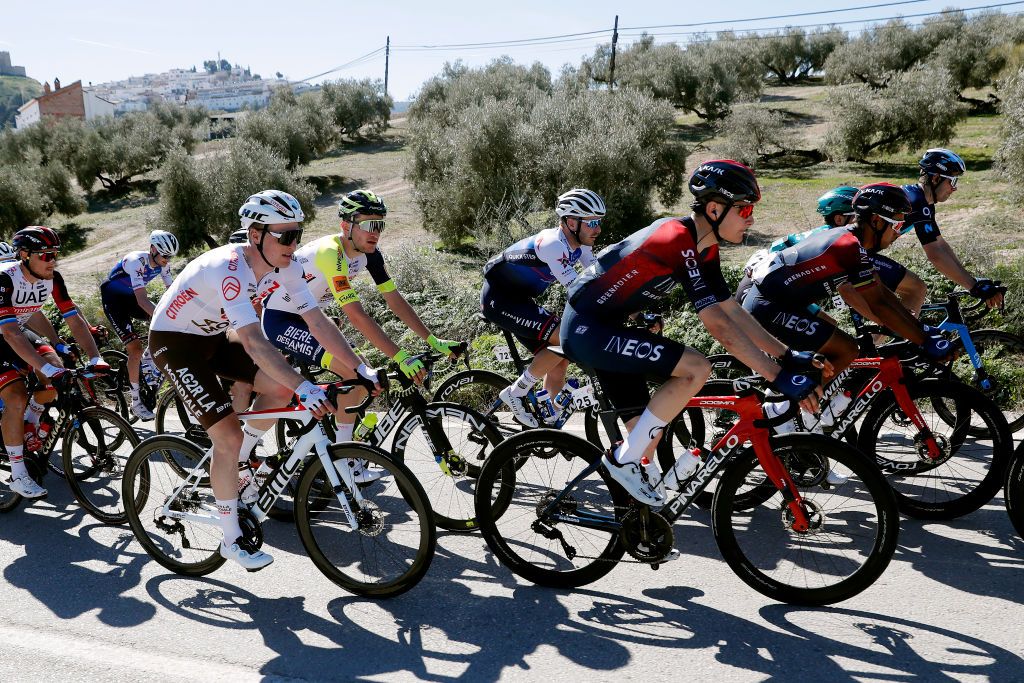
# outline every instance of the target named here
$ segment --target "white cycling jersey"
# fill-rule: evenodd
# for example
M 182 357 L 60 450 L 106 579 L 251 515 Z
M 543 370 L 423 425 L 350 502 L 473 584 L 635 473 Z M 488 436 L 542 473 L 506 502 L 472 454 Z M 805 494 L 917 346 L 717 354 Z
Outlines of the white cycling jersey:
M 243 254 L 244 244 L 230 244 L 209 251 L 190 262 L 176 278 L 158 302 L 152 318 L 151 330 L 189 333 L 201 336 L 212 336 L 223 332 L 229 327 L 237 329 L 260 322 L 252 303 L 278 288 L 283 288 L 297 303 L 297 312 L 302 313 L 317 306 L 316 298 L 310 293 L 300 264 L 293 260 L 288 267 L 272 270 L 258 282 Z

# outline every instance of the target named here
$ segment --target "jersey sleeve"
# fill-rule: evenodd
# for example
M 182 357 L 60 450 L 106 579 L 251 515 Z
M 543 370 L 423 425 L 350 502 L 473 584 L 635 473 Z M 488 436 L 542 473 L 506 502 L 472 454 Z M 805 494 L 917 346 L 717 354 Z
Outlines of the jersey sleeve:
M 300 314 L 304 313 L 317 307 L 317 300 L 310 290 L 307 282 L 304 277 L 305 273 L 301 264 L 294 260 L 286 267 L 279 270 L 276 280 L 286 291 L 290 296 L 295 305 L 295 311 Z
M 18 322 L 17 316 L 13 300 L 14 292 L 13 280 L 9 274 L 4 272 L 0 272 L 0 326 Z
M 704 253 L 702 269 L 711 290 L 717 298 L 718 302 L 722 302 L 732 298 L 732 292 L 726 281 L 722 272 L 718 246 L 714 245 Z
M 173 275 L 171 271 L 170 264 L 161 269 L 161 276 L 162 280 L 166 287 L 170 287 L 173 281 Z
M 376 284 L 378 291 L 385 293 L 393 291 L 397 289 L 394 283 L 387 272 L 382 252 L 378 249 L 372 253 L 367 254 L 367 270 Z
M 589 246 L 583 246 L 581 249 L 580 261 L 583 267 L 586 268 L 597 262 L 597 259 L 593 252 L 593 248 Z
M 58 310 L 64 319 L 70 317 L 78 313 L 77 308 L 69 294 L 65 283 L 62 277 L 58 271 L 54 271 L 53 278 L 53 283 L 52 298 Z
M 919 242 L 923 245 L 929 244 L 936 241 L 941 235 L 938 225 L 934 219 L 934 215 L 931 215 L 927 218 L 918 220 L 914 222 L 913 226 Z M 926 207 L 925 211 L 931 212 Z
M 249 325 L 260 322 L 252 303 L 249 298 L 248 293 L 256 288 L 252 272 L 246 267 L 238 269 L 237 274 L 227 274 L 221 269 L 210 268 L 207 272 L 206 276 L 208 283 L 207 291 L 214 290 L 220 293 L 222 309 L 225 317 L 233 329 L 238 330 Z M 219 278 L 218 282 L 210 282 L 215 278 Z
M 840 250 L 840 262 L 846 271 L 848 282 L 858 289 L 865 289 L 875 285 L 876 268 L 868 253 L 852 233 L 847 233 L 832 245 Z
M 131 288 L 133 291 L 146 288 L 145 274 L 146 270 L 146 265 L 141 258 L 126 258 L 123 262 L 123 269 L 129 278 Z
M 549 267 L 552 274 L 558 282 L 567 287 L 571 285 L 577 278 L 577 273 L 571 261 L 570 255 L 561 240 L 545 239 L 535 247 L 536 256 Z
M 312 266 L 321 272 L 326 279 L 328 289 L 338 304 L 343 307 L 352 303 L 359 301 L 358 295 L 353 288 L 346 268 L 343 272 L 339 270 L 339 258 L 335 249 L 328 249 L 320 248 L 314 255 Z
M 713 283 L 714 275 L 710 279 L 704 269 L 711 263 L 703 264 L 694 239 L 685 225 L 680 224 L 676 237 L 672 241 L 670 252 L 674 267 L 673 278 L 680 283 L 697 312 L 722 301 L 717 290 L 717 284 Z M 704 253 L 717 259 L 717 247 L 711 247 L 715 250 L 713 256 L 709 251 Z M 726 287 L 726 299 L 731 296 Z M 721 278 L 720 265 L 717 276 Z

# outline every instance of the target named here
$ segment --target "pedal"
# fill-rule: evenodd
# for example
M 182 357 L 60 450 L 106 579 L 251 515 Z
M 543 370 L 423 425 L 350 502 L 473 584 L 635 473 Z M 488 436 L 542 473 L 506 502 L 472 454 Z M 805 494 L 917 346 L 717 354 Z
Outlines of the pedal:
M 660 567 L 660 565 L 680 559 L 681 554 L 679 550 L 675 548 L 672 548 L 667 555 L 657 562 L 651 564 L 651 569 L 657 571 Z

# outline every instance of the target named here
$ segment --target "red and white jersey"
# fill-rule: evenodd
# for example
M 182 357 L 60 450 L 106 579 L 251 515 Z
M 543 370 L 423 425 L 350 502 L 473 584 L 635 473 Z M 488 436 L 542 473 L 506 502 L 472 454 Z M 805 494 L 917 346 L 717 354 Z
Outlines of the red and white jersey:
M 60 272 L 54 271 L 52 280 L 39 279 L 31 283 L 26 276 L 19 260 L 0 264 L 0 325 L 15 323 L 22 325 L 52 297 L 60 313 L 65 319 L 77 313 L 77 309 L 70 297 Z
M 237 329 L 260 322 L 252 303 L 261 299 L 279 287 L 288 292 L 301 313 L 317 307 L 316 298 L 309 292 L 301 265 L 294 260 L 286 267 L 270 271 L 258 283 L 243 254 L 245 244 L 231 244 L 210 250 L 190 262 L 176 278 L 158 302 L 152 317 L 151 330 L 181 332 L 203 336 L 213 336 L 230 328 Z

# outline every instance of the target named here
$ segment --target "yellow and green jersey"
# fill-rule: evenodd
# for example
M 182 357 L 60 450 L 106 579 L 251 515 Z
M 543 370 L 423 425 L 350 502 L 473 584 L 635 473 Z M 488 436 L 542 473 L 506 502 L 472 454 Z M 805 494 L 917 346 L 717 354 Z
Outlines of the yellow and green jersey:
M 335 301 L 343 307 L 360 299 L 352 286 L 352 280 L 364 272 L 369 272 L 379 291 L 385 293 L 396 289 L 386 270 L 383 257 L 379 250 L 350 259 L 345 252 L 339 235 L 329 235 L 308 243 L 296 251 L 293 258 L 302 266 L 309 289 L 317 299 L 320 307 L 325 310 Z M 299 313 L 291 296 L 280 289 L 274 289 L 264 301 L 264 308 L 294 313 Z

